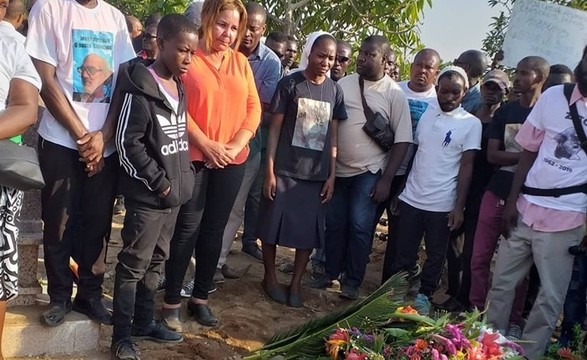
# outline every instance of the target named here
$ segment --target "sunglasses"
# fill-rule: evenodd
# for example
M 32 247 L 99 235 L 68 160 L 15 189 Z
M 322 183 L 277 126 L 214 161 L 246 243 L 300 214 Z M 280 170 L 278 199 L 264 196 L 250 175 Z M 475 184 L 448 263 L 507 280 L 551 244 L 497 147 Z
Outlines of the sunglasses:
M 336 56 L 336 61 L 338 61 L 340 63 L 345 63 L 350 61 L 350 58 L 349 57 L 341 56 Z

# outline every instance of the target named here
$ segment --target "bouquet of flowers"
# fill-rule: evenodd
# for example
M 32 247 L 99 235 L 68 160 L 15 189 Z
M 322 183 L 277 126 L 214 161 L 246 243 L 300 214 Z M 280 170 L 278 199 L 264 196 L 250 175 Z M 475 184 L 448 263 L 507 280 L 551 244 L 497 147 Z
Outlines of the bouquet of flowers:
M 478 311 L 465 315 L 453 322 L 449 314 L 442 315 L 436 319 L 419 315 L 413 308 L 405 305 L 404 298 L 408 287 L 405 274 L 396 274 L 371 295 L 340 312 L 310 321 L 293 330 L 274 336 L 266 345 L 246 358 L 250 360 L 262 360 L 282 356 L 286 359 L 376 360 L 523 360 L 522 348 L 488 327 L 480 319 L 481 315 Z

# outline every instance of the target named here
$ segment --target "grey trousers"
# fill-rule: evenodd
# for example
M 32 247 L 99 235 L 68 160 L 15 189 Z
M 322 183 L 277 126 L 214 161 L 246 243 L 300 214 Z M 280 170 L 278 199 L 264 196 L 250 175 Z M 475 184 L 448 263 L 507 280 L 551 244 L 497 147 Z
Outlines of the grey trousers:
M 569 247 L 579 244 L 584 234 L 584 226 L 560 232 L 541 232 L 533 229 L 521 221 L 522 216 L 520 214 L 517 227 L 512 230 L 511 236 L 500 244 L 491 288 L 488 295 L 488 308 L 485 319 L 498 330 L 503 330 L 507 328 L 514 299 L 516 286 L 521 283 L 530 270 L 532 263 L 536 264 L 540 276 L 541 286 L 535 303 L 528 318 L 522 337 L 525 356 L 532 360 L 536 359 L 543 355 L 562 310 L 571 276 L 574 258 L 568 251 Z

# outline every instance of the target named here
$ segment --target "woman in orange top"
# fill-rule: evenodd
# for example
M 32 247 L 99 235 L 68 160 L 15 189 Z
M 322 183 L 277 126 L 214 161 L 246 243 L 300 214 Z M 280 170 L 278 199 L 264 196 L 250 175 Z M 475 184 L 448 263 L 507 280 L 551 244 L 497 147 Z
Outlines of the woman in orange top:
M 202 8 L 200 38 L 196 55 L 183 79 L 187 98 L 188 126 L 190 156 L 196 170 L 196 182 L 193 198 L 181 207 L 170 249 L 170 257 L 166 264 L 166 291 L 163 313 L 164 324 L 172 330 L 181 331 L 179 316 L 182 283 L 191 256 L 195 248 L 196 264 L 194 286 L 188 306 L 188 311 L 201 325 L 214 326 L 219 322 L 208 306 L 208 294 L 214 288 L 213 277 L 220 254 L 223 233 L 243 178 L 246 159 L 249 151 L 247 144 L 254 134 L 261 120 L 261 106 L 255 85 L 253 74 L 246 57 L 233 49 L 238 47 L 244 34 L 247 21 L 245 8 L 240 0 L 206 0 Z M 189 145 L 178 143 L 179 148 Z

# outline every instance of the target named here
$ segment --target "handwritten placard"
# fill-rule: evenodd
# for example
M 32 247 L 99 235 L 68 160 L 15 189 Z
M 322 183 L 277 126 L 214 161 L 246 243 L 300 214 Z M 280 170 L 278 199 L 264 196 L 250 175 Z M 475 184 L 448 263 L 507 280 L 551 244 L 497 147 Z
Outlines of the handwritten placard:
M 520 60 L 526 56 L 535 55 L 543 57 L 551 64 L 565 64 L 573 70 L 581 58 L 583 49 L 587 43 L 587 12 L 574 9 L 537 0 L 516 0 L 503 45 L 504 55 L 504 65 L 515 67 Z

